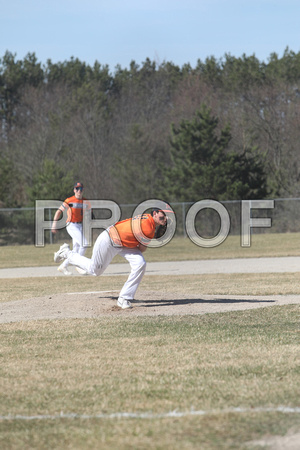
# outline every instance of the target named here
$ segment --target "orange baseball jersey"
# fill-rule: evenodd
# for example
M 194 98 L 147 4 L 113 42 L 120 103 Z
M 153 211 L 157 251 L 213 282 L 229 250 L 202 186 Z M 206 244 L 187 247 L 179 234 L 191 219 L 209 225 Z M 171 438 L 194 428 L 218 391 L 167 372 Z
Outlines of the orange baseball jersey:
M 154 237 L 155 233 L 156 224 L 151 214 L 145 214 L 138 216 L 118 222 L 113 226 L 108 229 L 108 231 L 113 242 L 118 246 L 122 246 L 130 248 L 134 248 L 138 246 L 141 242 L 145 246 Z M 137 239 L 134 234 L 133 227 L 135 231 L 135 234 L 139 235 L 138 230 L 134 222 L 140 219 L 141 229 L 143 233 L 147 239 L 141 235 L 139 237 L 140 243 Z
M 78 199 L 74 196 L 71 197 L 66 199 L 60 207 L 59 209 L 63 212 L 66 208 L 67 210 L 67 223 L 71 222 L 76 223 L 81 223 L 83 219 L 83 211 L 84 209 L 88 209 L 88 205 L 85 198 L 81 199 Z M 82 202 L 85 201 L 85 203 Z

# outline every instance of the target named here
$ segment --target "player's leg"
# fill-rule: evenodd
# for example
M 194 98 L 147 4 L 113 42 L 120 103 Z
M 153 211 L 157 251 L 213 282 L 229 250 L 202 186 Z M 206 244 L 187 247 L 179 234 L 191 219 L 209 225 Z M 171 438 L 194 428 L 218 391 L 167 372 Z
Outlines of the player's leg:
M 69 262 L 66 258 L 60 265 L 57 270 L 67 276 L 72 275 L 72 272 L 68 270 Z M 71 236 L 73 244 L 73 249 L 74 247 L 74 243 L 72 235 L 72 225 L 71 227 L 69 226 L 73 224 L 69 224 L 66 228 L 69 235 Z
M 119 295 L 118 305 L 122 307 L 122 299 L 126 300 L 130 307 L 130 302 L 127 301 L 134 298 L 137 289 L 144 275 L 146 268 L 146 262 L 142 253 L 139 249 L 127 249 L 122 250 L 119 254 L 125 258 L 129 262 L 131 267 L 131 271 L 129 276 L 122 289 Z
M 83 234 L 83 227 L 82 223 L 72 223 L 72 222 L 67 226 L 67 230 L 68 234 L 72 237 L 73 251 L 75 253 L 79 253 L 80 255 L 84 255 L 86 251 L 87 247 L 87 242 Z M 66 272 L 68 272 L 67 267 L 69 265 L 69 261 L 66 259 L 58 269 L 59 270 Z M 76 266 L 76 271 L 82 275 L 88 275 L 87 271 L 80 268 Z M 71 272 L 68 273 L 71 274 Z
M 98 276 L 102 274 L 105 270 L 115 255 L 119 253 L 122 250 L 113 246 L 108 233 L 104 230 L 98 237 L 95 243 L 93 250 L 92 258 L 88 258 L 72 251 L 68 252 L 67 257 L 69 263 L 78 267 L 84 270 L 88 273 L 92 275 Z
M 64 260 L 62 264 L 59 266 L 57 270 L 67 276 L 73 275 L 72 274 L 72 272 L 68 270 L 69 262 L 66 260 Z
M 78 252 L 80 247 L 79 243 L 76 242 L 79 238 L 77 235 L 76 224 L 72 223 L 69 223 L 66 228 L 66 229 L 68 233 L 72 239 L 73 251 Z M 71 274 L 73 273 L 68 270 L 69 263 L 68 259 L 65 259 L 60 266 L 56 269 L 65 275 L 73 275 Z
M 70 223 L 67 228 L 68 233 L 69 233 L 72 238 L 73 247 L 73 251 L 74 253 L 78 253 L 83 256 L 85 253 L 87 249 L 87 241 L 84 236 L 83 231 L 83 227 L 82 223 Z M 76 266 L 76 270 L 82 275 L 86 275 L 87 273 L 86 271 L 81 268 L 77 267 Z M 70 263 L 66 260 L 68 265 Z
M 87 247 L 87 241 L 84 236 L 83 233 L 83 225 L 80 223 L 70 223 L 67 227 L 67 231 L 69 235 L 70 235 L 72 239 L 73 251 L 82 255 L 84 255 L 86 251 Z

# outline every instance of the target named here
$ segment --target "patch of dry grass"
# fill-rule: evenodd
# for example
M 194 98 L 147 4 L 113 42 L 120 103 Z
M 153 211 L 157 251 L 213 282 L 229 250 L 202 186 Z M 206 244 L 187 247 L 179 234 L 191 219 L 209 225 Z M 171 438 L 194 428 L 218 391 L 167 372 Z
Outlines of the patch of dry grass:
M 186 293 L 208 295 L 276 295 L 300 294 L 300 273 L 278 273 L 254 274 L 214 274 L 175 276 L 149 276 L 145 275 L 141 284 L 140 289 L 152 290 L 157 291 L 158 286 L 161 293 L 168 293 L 184 291 Z M 46 277 L 21 279 L 2 279 L 0 286 L 0 302 L 25 299 L 47 295 L 68 292 L 83 292 L 103 290 L 117 290 L 121 289 L 127 277 L 125 276 L 104 276 L 100 277 L 72 277 L 72 282 L 63 282 L 61 277 L 50 278 Z
M 1 279 L 0 288 L 0 302 L 25 299 L 60 293 L 84 291 L 104 290 L 121 289 L 127 277 L 108 277 L 104 276 L 100 277 L 79 277 L 74 276 L 72 279 L 59 277 L 47 277 L 31 278 Z
M 184 291 L 186 293 L 208 295 L 251 295 L 255 296 L 268 295 L 295 295 L 300 294 L 300 273 L 274 273 L 256 274 L 252 273 L 246 274 L 213 274 L 169 276 L 145 276 L 141 285 L 141 288 L 157 290 L 158 285 L 161 292 L 173 292 Z
M 1 326 L 1 373 L 0 415 L 25 415 L 71 413 L 93 415 L 101 413 L 140 412 L 164 413 L 176 409 L 180 411 L 201 410 L 220 412 L 202 417 L 167 418 L 150 420 L 140 419 L 62 419 L 25 422 L 16 420 L 0 422 L 1 435 L 8 448 L 118 448 L 122 449 L 137 448 L 192 448 L 223 449 L 242 448 L 241 443 L 259 438 L 267 433 L 283 434 L 292 427 L 300 427 L 299 415 L 247 413 L 239 414 L 222 412 L 228 407 L 299 406 L 299 306 L 271 307 L 259 310 L 199 316 L 131 318 L 124 319 L 119 317 L 91 320 L 43 321 L 5 324 Z

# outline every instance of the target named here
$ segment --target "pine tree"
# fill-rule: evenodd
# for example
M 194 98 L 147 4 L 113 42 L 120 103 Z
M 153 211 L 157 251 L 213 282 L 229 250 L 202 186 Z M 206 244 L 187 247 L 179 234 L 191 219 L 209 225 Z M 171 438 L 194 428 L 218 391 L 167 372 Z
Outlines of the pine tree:
M 169 197 L 174 201 L 195 201 L 205 198 L 209 198 L 221 201 L 233 199 L 261 199 L 266 197 L 267 193 L 266 175 L 262 164 L 254 148 L 245 150 L 241 155 L 230 150 L 231 133 L 229 125 L 225 126 L 218 135 L 217 131 L 218 125 L 218 120 L 204 104 L 200 110 L 196 112 L 191 121 L 183 120 L 178 127 L 172 125 L 172 134 L 170 145 L 172 163 L 170 167 L 165 169 L 166 180 L 163 186 L 168 186 Z

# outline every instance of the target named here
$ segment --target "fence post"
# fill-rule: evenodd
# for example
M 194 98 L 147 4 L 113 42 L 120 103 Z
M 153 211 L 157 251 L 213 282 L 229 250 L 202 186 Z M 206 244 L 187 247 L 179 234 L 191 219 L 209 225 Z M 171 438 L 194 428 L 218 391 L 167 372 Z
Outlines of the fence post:
M 51 230 L 49 230 L 50 236 L 50 244 L 53 244 L 53 234 Z M 49 221 L 53 220 L 51 218 L 51 210 L 49 207 L 48 212 L 49 212 L 48 215 Z
M 182 202 L 182 217 L 183 231 L 183 235 L 185 239 L 187 236 L 185 224 L 185 204 L 186 203 Z

